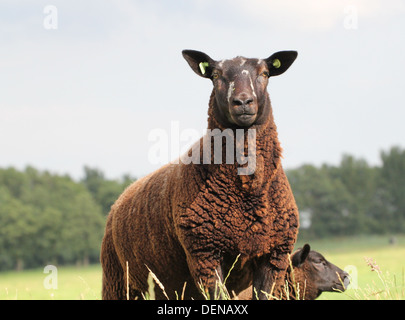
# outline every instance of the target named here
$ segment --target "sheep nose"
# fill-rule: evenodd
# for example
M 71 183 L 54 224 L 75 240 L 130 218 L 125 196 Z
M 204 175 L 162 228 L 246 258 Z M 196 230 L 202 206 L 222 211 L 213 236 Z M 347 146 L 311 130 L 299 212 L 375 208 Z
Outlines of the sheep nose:
M 248 105 L 253 102 L 253 98 L 249 97 L 245 98 L 244 97 L 238 98 L 237 97 L 233 99 L 233 101 L 234 105 L 238 105 L 242 106 L 244 105 Z
M 343 283 L 346 290 L 349 285 L 350 283 L 350 277 L 348 273 L 346 272 L 344 272 L 343 275 Z

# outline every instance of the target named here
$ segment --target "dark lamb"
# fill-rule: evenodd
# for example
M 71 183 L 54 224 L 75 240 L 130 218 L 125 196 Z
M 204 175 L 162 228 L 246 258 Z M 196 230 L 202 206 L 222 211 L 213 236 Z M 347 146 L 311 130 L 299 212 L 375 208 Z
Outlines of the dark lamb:
M 228 60 L 216 61 L 204 53 L 192 50 L 183 50 L 183 56 L 195 73 L 212 81 L 214 87 L 209 101 L 207 134 L 203 137 L 176 163 L 170 163 L 135 182 L 127 188 L 114 204 L 107 219 L 106 228 L 101 250 L 101 260 L 103 272 L 102 299 L 142 299 L 142 293 L 148 290 L 147 282 L 149 270 L 160 280 L 170 300 L 183 293 L 185 299 L 203 299 L 201 288 L 212 297 L 218 280 L 224 280 L 233 263 L 238 260 L 226 282 L 227 291 L 237 294 L 252 285 L 259 299 L 266 299 L 274 283 L 283 283 L 288 265 L 288 255 L 292 252 L 299 226 L 298 210 L 288 181 L 281 165 L 282 150 L 280 146 L 267 87 L 269 78 L 281 74 L 287 70 L 297 57 L 297 51 L 280 51 L 265 59 L 251 59 L 240 57 Z M 163 291 L 156 285 L 156 299 L 167 299 Z M 222 147 L 218 153 L 218 144 Z
M 299 249 L 292 255 L 291 264 L 287 270 L 285 281 L 281 288 L 275 288 L 271 294 L 275 299 L 288 300 L 314 300 L 320 296 L 322 292 L 342 292 L 346 290 L 350 282 L 348 273 L 328 261 L 318 252 L 311 250 L 309 245 L 305 244 L 303 248 Z M 240 293 L 236 299 L 243 300 L 252 300 L 252 289 L 248 288 Z

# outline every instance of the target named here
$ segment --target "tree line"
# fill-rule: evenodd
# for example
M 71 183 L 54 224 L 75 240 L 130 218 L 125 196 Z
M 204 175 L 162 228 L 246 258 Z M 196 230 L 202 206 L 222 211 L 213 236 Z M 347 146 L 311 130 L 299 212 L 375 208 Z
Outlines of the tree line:
M 98 262 L 101 242 L 104 232 L 105 220 L 111 206 L 122 192 L 136 178 L 126 175 L 118 179 L 107 179 L 100 170 L 84 166 L 84 176 L 79 182 L 66 175 L 59 175 L 29 167 L 23 170 L 12 168 L 0 169 L 0 270 L 42 267 L 48 264 L 84 264 Z M 398 147 L 394 147 L 389 150 L 380 152 L 381 164 L 377 166 L 370 166 L 366 160 L 347 155 L 343 156 L 339 165 L 334 166 L 325 164 L 321 166 L 305 165 L 286 171 L 300 212 L 300 238 L 321 238 L 335 236 L 346 236 L 364 234 L 393 234 L 405 232 L 405 150 Z
M 23 171 L 19 171 L 13 168 L 0 169 L 0 270 L 31 268 L 53 264 L 85 264 L 98 262 L 101 241 L 104 233 L 105 218 L 114 202 L 127 185 L 135 179 L 127 175 L 118 180 L 108 180 L 100 170 L 84 167 L 84 178 L 79 182 L 66 175 L 52 174 L 46 171 L 42 172 L 32 167 L 28 167 Z
M 363 159 L 357 159 L 349 155 L 343 155 L 339 166 L 324 165 L 317 167 L 310 165 L 303 165 L 286 173 L 288 177 L 300 212 L 300 219 L 301 223 L 300 236 L 304 237 L 316 238 L 365 234 L 396 234 L 405 232 L 405 150 L 398 147 L 392 147 L 391 149 L 380 153 L 381 164 L 377 166 L 371 166 Z

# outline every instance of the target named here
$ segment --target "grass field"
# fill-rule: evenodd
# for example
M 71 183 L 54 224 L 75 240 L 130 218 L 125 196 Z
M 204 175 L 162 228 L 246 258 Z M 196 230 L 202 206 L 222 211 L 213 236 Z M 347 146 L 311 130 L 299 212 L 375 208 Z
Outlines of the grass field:
M 331 262 L 342 268 L 350 266 L 353 282 L 359 289 L 350 289 L 343 293 L 323 293 L 319 299 L 405 299 L 404 271 L 405 267 L 405 236 L 396 236 L 396 244 L 390 244 L 388 236 L 373 236 L 371 237 L 347 238 L 337 238 L 313 241 L 309 242 L 312 249 L 321 253 Z M 0 300 L 6 300 L 45 300 L 65 300 L 76 299 L 92 300 L 101 298 L 101 267 L 97 265 L 85 267 L 63 266 L 57 268 L 57 289 L 45 289 L 44 282 L 49 274 L 44 273 L 44 269 L 29 270 L 21 272 L 0 272 Z M 371 267 L 366 264 L 365 257 L 372 258 L 380 268 L 381 272 L 371 271 Z M 390 296 L 384 296 L 384 290 L 390 292 Z M 297 247 L 304 245 L 299 240 Z
M 77 300 L 81 299 L 88 300 L 101 299 L 101 265 L 93 265 L 86 267 L 62 266 L 57 268 L 57 289 L 45 289 L 44 282 L 49 273 L 45 274 L 43 269 L 37 269 L 18 272 L 6 272 L 0 273 L 0 300 L 6 299 L 11 300 L 15 299 L 22 300 L 73 300 Z

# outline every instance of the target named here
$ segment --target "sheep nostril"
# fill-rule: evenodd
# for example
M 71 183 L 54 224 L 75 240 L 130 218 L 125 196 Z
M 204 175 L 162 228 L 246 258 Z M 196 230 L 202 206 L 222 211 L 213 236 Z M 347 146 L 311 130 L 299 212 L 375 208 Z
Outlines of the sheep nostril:
M 343 279 L 343 284 L 345 289 L 347 289 L 350 284 L 351 281 L 349 280 L 351 280 L 349 275 L 347 274 L 346 273 Z
M 236 98 L 233 99 L 233 104 L 236 105 L 240 106 L 243 105 L 248 105 L 253 102 L 253 99 L 252 98 L 248 98 L 244 100 Z
M 244 104 L 248 105 L 249 104 L 253 102 L 253 99 L 249 98 L 250 99 L 245 100 Z
M 244 104 L 242 100 L 238 99 L 233 99 L 233 104 L 236 105 L 243 105 Z

